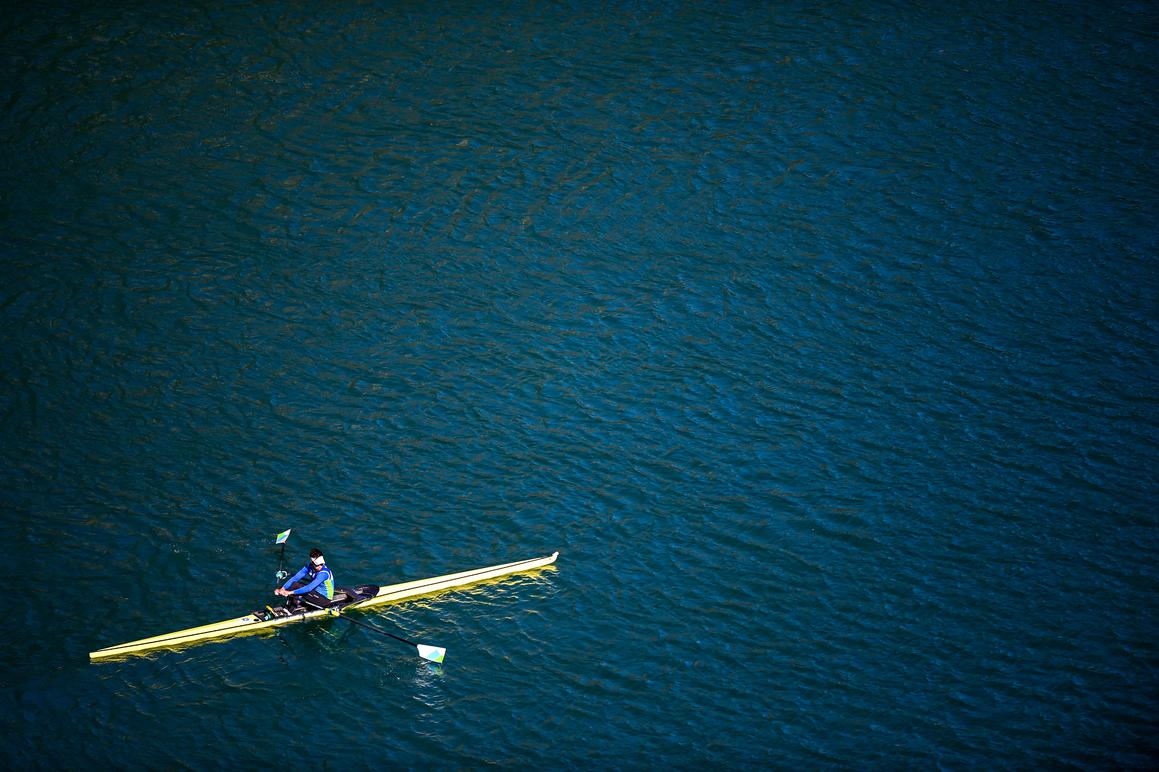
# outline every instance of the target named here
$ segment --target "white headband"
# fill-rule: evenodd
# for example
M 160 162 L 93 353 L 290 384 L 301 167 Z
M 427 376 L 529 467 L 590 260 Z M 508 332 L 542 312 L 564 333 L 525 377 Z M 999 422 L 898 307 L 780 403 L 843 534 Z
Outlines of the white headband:
M 316 565 L 324 564 L 324 556 L 319 556 L 315 558 L 311 558 L 312 562 Z

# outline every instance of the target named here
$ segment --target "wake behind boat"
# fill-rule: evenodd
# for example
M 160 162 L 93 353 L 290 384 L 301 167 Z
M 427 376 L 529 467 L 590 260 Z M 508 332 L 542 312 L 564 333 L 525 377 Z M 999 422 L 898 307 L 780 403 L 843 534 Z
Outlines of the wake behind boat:
M 100 649 L 89 654 L 91 661 L 142 653 L 161 648 L 172 648 L 202 641 L 262 630 L 325 616 L 338 616 L 351 609 L 359 609 L 399 601 L 544 567 L 554 563 L 558 555 L 557 551 L 550 556 L 508 563 L 430 578 L 384 586 L 361 585 L 351 589 L 341 588 L 336 591 L 334 602 L 325 608 L 313 608 L 289 612 L 282 608 L 267 608 L 237 618 L 142 639 Z M 433 661 L 441 661 L 444 650 L 411 642 L 369 625 L 346 619 L 417 647 L 420 655 Z

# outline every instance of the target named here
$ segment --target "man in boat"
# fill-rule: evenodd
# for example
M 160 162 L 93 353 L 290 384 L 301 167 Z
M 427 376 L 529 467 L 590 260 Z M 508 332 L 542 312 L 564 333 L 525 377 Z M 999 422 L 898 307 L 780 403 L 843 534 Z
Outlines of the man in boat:
M 311 606 L 324 607 L 329 606 L 333 601 L 335 593 L 335 584 L 332 572 L 326 565 L 323 553 L 316 547 L 309 552 L 309 560 L 297 573 L 290 577 L 282 587 L 275 589 L 275 594 L 287 597 L 286 608 L 290 610 Z

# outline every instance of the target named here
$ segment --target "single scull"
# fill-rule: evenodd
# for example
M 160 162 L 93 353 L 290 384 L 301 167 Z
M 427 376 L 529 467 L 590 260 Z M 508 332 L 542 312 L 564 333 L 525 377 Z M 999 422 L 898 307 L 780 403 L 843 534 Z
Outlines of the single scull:
M 90 660 L 94 660 L 138 654 L 155 649 L 177 647 L 196 642 L 277 627 L 283 625 L 326 616 L 337 616 L 351 609 L 359 609 L 399 601 L 547 566 L 555 562 L 558 551 L 548 556 L 386 586 L 363 585 L 352 589 L 341 589 L 336 592 L 336 598 L 340 592 L 343 597 L 328 608 L 302 611 L 286 614 L 280 609 L 268 609 L 264 612 L 256 612 L 237 618 L 108 647 L 89 653 Z M 431 647 L 419 647 L 420 654 L 429 659 L 422 649 Z

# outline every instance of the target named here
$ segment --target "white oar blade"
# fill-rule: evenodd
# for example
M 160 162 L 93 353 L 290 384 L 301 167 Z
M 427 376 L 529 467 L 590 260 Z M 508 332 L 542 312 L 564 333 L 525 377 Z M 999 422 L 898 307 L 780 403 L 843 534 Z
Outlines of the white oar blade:
M 442 663 L 446 652 L 445 648 L 431 646 L 420 644 L 416 644 L 419 655 L 423 658 L 436 663 Z

